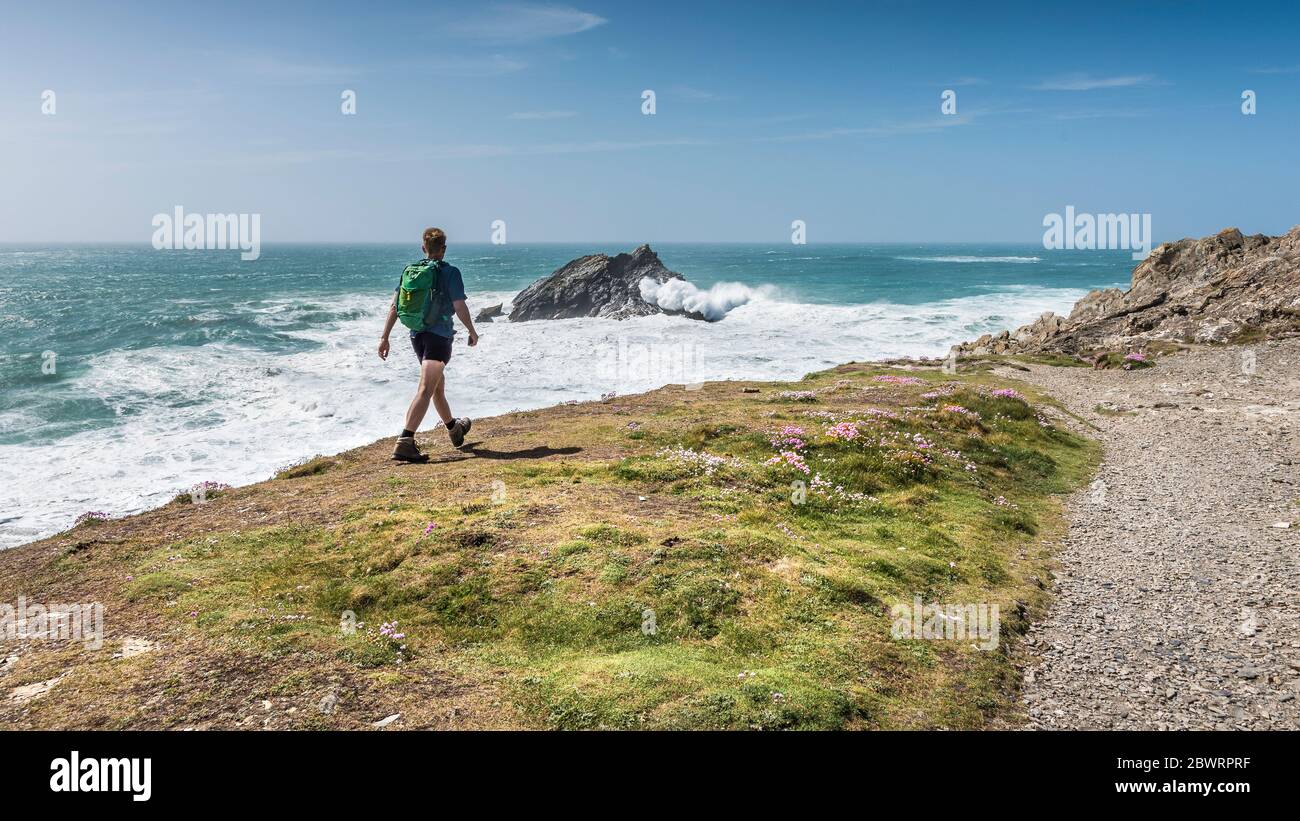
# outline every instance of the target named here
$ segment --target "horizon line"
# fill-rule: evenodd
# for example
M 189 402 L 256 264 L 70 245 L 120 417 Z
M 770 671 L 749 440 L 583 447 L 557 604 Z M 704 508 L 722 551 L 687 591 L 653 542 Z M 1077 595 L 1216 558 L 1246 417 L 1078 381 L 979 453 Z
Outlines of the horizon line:
M 1034 240 L 991 239 L 979 240 L 936 239 L 846 240 L 811 241 L 801 244 L 764 240 L 627 240 L 583 239 L 513 240 L 507 243 L 493 243 L 489 241 L 460 241 L 450 238 L 449 246 L 485 246 L 507 248 L 513 246 L 558 245 L 627 245 L 633 248 L 643 245 L 754 245 L 795 248 L 840 245 L 914 245 L 918 244 L 1003 245 L 1042 245 L 1041 237 Z M 263 241 L 261 247 L 315 245 L 330 246 L 381 245 L 419 245 L 419 238 L 411 240 L 315 240 L 306 239 Z M 12 240 L 0 240 L 0 246 L 42 245 L 61 246 L 82 246 L 111 245 L 153 247 L 148 240 L 54 240 L 50 239 Z M 227 249 L 164 249 L 175 250 L 207 251 Z M 1121 252 L 1126 249 L 1089 249 L 1094 250 L 1117 250 Z M 1061 249 L 1042 248 L 1047 251 Z

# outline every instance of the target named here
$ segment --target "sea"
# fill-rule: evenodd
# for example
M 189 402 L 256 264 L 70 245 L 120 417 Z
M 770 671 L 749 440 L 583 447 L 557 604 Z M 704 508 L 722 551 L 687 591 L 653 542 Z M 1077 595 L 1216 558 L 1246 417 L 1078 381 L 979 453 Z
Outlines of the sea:
M 118 516 L 149 509 L 204 481 L 236 485 L 263 480 L 287 465 L 397 435 L 417 378 L 418 364 L 399 324 L 387 362 L 376 356 L 380 331 L 402 266 L 422 256 L 409 245 L 265 245 L 258 260 L 242 261 L 238 251 L 161 250 L 125 245 L 0 246 L 0 549 L 64 531 L 85 511 Z M 655 244 L 662 261 L 690 283 L 671 294 L 672 306 L 699 311 L 715 322 L 663 314 L 626 320 L 580 319 L 482 323 L 479 346 L 470 349 L 458 332 L 446 389 L 454 414 L 478 417 L 678 384 L 734 379 L 785 380 L 844 362 L 900 356 L 943 357 L 952 344 L 1032 321 L 1044 311 L 1065 312 L 1091 288 L 1128 287 L 1133 263 L 1128 251 L 1044 250 L 1041 245 L 949 244 L 795 245 Z M 517 291 L 579 255 L 631 251 L 631 244 L 453 245 L 446 258 L 463 272 L 471 313 L 501 302 L 507 314 Z

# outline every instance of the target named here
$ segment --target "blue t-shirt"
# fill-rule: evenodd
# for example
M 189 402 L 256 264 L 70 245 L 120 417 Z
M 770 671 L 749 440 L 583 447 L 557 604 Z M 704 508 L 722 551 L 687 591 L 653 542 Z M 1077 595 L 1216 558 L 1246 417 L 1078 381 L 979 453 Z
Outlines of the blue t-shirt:
M 444 262 L 440 272 L 442 283 L 442 302 L 431 307 L 427 315 L 435 317 L 447 315 L 447 319 L 441 321 L 435 320 L 421 330 L 410 329 L 410 336 L 414 337 L 419 332 L 430 332 L 444 337 L 453 338 L 455 333 L 452 316 L 454 310 L 452 303 L 466 299 L 462 275 L 458 268 Z M 400 279 L 396 290 L 400 290 Z

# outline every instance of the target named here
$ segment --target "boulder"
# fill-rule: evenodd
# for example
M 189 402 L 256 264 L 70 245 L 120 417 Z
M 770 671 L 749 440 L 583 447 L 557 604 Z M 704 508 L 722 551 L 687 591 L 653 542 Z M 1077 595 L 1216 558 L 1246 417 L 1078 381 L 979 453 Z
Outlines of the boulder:
M 630 253 L 621 253 L 613 257 L 603 254 L 588 255 L 572 260 L 549 275 L 534 282 L 515 297 L 509 321 L 520 321 L 582 317 L 601 317 L 619 319 L 667 312 L 642 299 L 639 283 L 647 276 L 660 283 L 672 279 L 685 280 L 681 275 L 666 268 L 649 245 L 641 245 Z
M 1220 343 L 1300 334 L 1300 225 L 1281 236 L 1245 235 L 1231 227 L 1214 236 L 1162 244 L 1134 268 L 1131 287 L 1127 291 L 1111 288 L 1091 292 L 1077 302 L 1067 318 L 1049 312 L 1006 337 L 986 335 L 958 347 L 962 353 L 977 354 L 993 352 L 1020 353 L 1060 352 L 1080 355 L 1096 351 L 1138 347 L 1151 341 Z
M 475 322 L 492 322 L 495 317 L 503 316 L 503 304 L 499 303 L 494 305 L 484 308 L 478 312 L 475 318 Z

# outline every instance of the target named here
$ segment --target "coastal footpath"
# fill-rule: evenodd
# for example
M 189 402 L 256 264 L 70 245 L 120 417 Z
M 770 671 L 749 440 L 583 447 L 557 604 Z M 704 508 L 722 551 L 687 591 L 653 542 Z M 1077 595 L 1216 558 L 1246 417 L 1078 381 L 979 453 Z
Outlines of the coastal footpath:
M 1067 507 L 1068 535 L 1059 551 L 1051 616 L 1031 629 L 1027 644 L 1023 719 L 1032 727 L 1080 729 L 1295 729 L 1300 726 L 1300 612 L 1296 605 L 1300 584 L 1300 467 L 1300 230 L 1300 225 L 1282 236 L 1247 235 L 1232 227 L 1211 236 L 1162 244 L 1135 267 L 1130 289 L 1091 291 L 1064 317 L 1049 313 L 1021 329 L 985 336 L 955 348 L 954 355 L 1010 355 L 1074 367 L 1031 366 L 1019 375 L 1063 402 L 1105 449 L 1105 458 L 1089 488 L 1075 493 Z
M 1010 371 L 1064 402 L 1082 421 L 1078 428 L 1101 439 L 1106 455 L 1092 483 L 1072 496 L 1067 507 L 1068 535 L 1057 551 L 1051 615 L 1030 629 L 1026 647 L 1025 718 L 1031 727 L 1062 729 L 1295 729 L 1300 727 L 1300 362 L 1300 338 L 1245 346 L 1199 347 L 1159 359 L 1155 367 L 1131 370 L 1030 365 L 1031 372 Z
M 1089 488 L 1074 495 L 1068 507 L 1069 533 L 1059 553 L 1052 614 L 1029 633 L 1024 700 L 1029 726 L 1050 728 L 1191 729 L 1295 729 L 1300 726 L 1299 556 L 1300 456 L 1300 230 L 1300 225 L 1282 236 L 1245 235 L 1236 228 L 1161 245 L 1135 267 L 1130 290 L 1095 290 L 1079 301 L 1066 318 L 1049 313 L 1027 326 L 959 345 L 953 355 L 1008 354 L 1088 368 L 1032 366 L 1021 376 L 1062 401 L 1105 448 L 1105 459 Z

